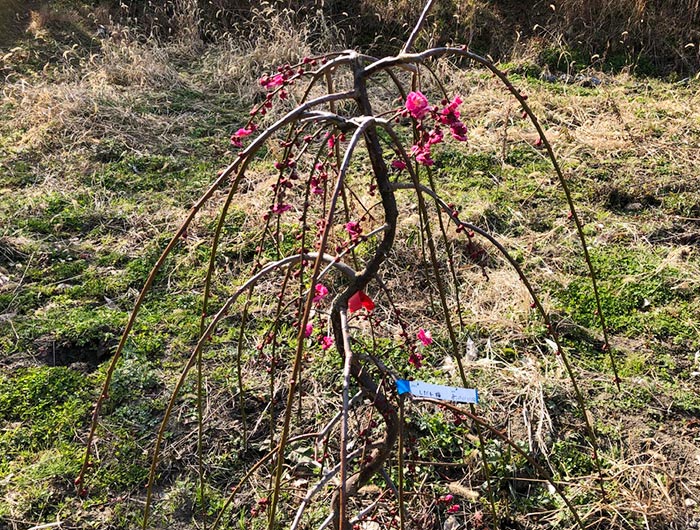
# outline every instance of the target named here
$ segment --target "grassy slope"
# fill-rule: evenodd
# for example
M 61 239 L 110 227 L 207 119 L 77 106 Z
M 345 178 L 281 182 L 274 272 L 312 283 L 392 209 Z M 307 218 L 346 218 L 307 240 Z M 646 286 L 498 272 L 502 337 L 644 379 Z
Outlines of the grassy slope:
M 0 443 L 0 522 L 17 529 L 61 519 L 70 528 L 131 528 L 138 519 L 152 436 L 173 379 L 197 331 L 202 269 L 215 209 L 205 212 L 157 281 L 118 372 L 99 432 L 100 464 L 91 476 L 89 498 L 78 498 L 73 487 L 92 402 L 126 315 L 152 263 L 194 199 L 230 159 L 226 137 L 245 120 L 254 72 L 241 68 L 240 51 L 223 46 L 193 52 L 186 46 L 161 47 L 116 41 L 92 43 L 93 57 L 72 51 L 64 43 L 28 43 L 5 58 L 6 82 L 0 124 Z M 450 72 L 452 86 L 466 97 L 463 111 L 470 124 L 471 140 L 467 150 L 446 149 L 439 157 L 438 180 L 467 218 L 489 228 L 517 254 L 548 301 L 570 348 L 602 440 L 602 457 L 610 480 L 608 503 L 599 501 L 571 392 L 512 273 L 495 256 L 489 264 L 490 283 L 468 266 L 467 325 L 479 354 L 469 371 L 485 400 L 483 414 L 527 446 L 529 433 L 589 520 L 608 528 L 679 528 L 700 516 L 690 501 L 700 501 L 698 362 L 700 309 L 700 179 L 700 86 L 622 77 L 608 78 L 597 88 L 543 82 L 534 77 L 516 77 L 548 129 L 574 191 L 588 234 L 624 384 L 617 393 L 604 355 L 578 249 L 564 203 L 530 131 L 496 85 L 481 72 Z M 265 448 L 264 439 L 244 453 L 240 448 L 235 369 L 226 360 L 235 337 L 221 336 L 210 354 L 208 375 L 211 400 L 208 466 L 211 488 L 225 488 Z M 163 524 L 187 526 L 194 515 L 193 407 L 191 391 L 181 400 L 162 472 L 158 514 Z M 494 440 L 487 447 L 498 483 L 500 511 L 523 525 L 554 525 L 567 514 L 547 490 L 512 478 L 533 472 Z M 470 429 L 453 426 L 449 416 L 412 411 L 412 422 L 420 438 L 414 456 L 419 460 L 462 458 Z M 232 274 L 247 268 L 258 217 L 255 198 L 244 198 L 230 227 L 223 255 Z M 456 480 L 482 493 L 479 500 L 462 499 L 466 521 L 485 508 L 482 473 L 475 463 L 462 473 L 415 471 L 430 478 L 422 493 L 437 496 Z M 315 397 L 327 411 L 337 406 L 335 360 L 319 355 L 311 369 L 318 383 Z M 246 364 L 251 391 L 249 413 L 255 415 L 267 398 L 262 367 L 252 355 Z M 263 473 L 235 507 L 242 515 L 266 489 Z M 264 46 L 247 52 L 269 66 L 284 53 Z M 395 284 L 402 284 L 402 260 L 412 249 L 397 250 Z M 446 514 L 426 500 L 423 505 L 437 526 Z M 430 362 L 436 375 L 442 360 L 438 351 Z M 409 294 L 402 302 L 406 312 L 416 311 Z M 221 501 L 216 492 L 210 501 L 212 511 Z

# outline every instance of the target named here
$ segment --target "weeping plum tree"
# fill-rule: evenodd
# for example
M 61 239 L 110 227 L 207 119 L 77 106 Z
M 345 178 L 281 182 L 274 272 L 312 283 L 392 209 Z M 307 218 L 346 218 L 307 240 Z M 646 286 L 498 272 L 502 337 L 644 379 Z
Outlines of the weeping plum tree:
M 570 192 L 544 132 L 521 92 L 488 60 L 462 47 L 438 47 L 415 53 L 411 50 L 434 1 L 429 1 L 399 55 L 379 59 L 353 51 L 323 54 L 279 67 L 276 72 L 259 79 L 266 97 L 250 111 L 250 120 L 230 137 L 238 155 L 198 200 L 154 266 L 138 298 L 107 373 L 104 388 L 94 410 L 85 459 L 75 484 L 84 495 L 86 474 L 91 465 L 97 420 L 113 375 L 142 303 L 161 267 L 193 221 L 220 189 L 227 190 L 211 239 L 210 263 L 205 274 L 200 335 L 173 390 L 154 443 L 143 525 L 148 528 L 155 481 L 169 421 L 188 376 L 193 373 L 197 383 L 199 495 L 203 503 L 206 489 L 202 402 L 204 397 L 202 356 L 211 338 L 224 326 L 238 325 L 237 368 L 241 415 L 245 411 L 243 365 L 245 337 L 254 331 L 259 335 L 256 354 L 267 359 L 272 402 L 276 378 L 287 377 L 286 403 L 281 413 L 270 412 L 270 449 L 234 486 L 213 527 L 225 521 L 235 497 L 262 466 L 270 468 L 270 495 L 259 502 L 250 515 L 267 515 L 269 528 L 299 527 L 307 508 L 325 496 L 329 505 L 325 526 L 347 530 L 366 513 L 357 503 L 357 492 L 376 476 L 384 480 L 394 496 L 376 501 L 391 506 L 401 529 L 417 517 L 405 497 L 403 397 L 396 394 L 394 383 L 408 367 L 419 368 L 424 350 L 438 334 L 448 344 L 463 385 L 469 382 L 461 360 L 462 298 L 454 258 L 446 242 L 449 225 L 465 240 L 463 244 L 473 255 L 490 246 L 513 267 L 528 292 L 569 375 L 580 407 L 586 409 L 569 360 L 533 285 L 505 247 L 490 232 L 460 218 L 458 208 L 444 199 L 433 175 L 433 154 L 449 142 L 468 142 L 468 130 L 460 114 L 461 96 L 447 92 L 431 66 L 439 58 L 455 58 L 483 66 L 501 81 L 536 129 L 562 186 L 590 268 L 588 252 Z M 405 320 L 382 278 L 389 257 L 395 249 L 401 211 L 397 195 L 410 193 L 419 213 L 418 229 L 435 288 L 442 329 L 429 329 L 420 322 Z M 273 176 L 251 271 L 214 304 L 212 295 L 223 231 L 242 183 L 250 189 L 249 174 L 252 164 L 268 168 Z M 317 432 L 300 432 L 300 419 L 307 412 L 301 394 L 309 352 L 335 351 L 342 384 L 342 404 Z M 317 482 L 296 504 L 285 495 L 284 459 L 292 443 L 335 448 Z M 443 407 L 472 422 L 478 436 L 494 528 L 499 522 L 484 447 L 484 437 L 499 439 L 528 461 L 565 501 L 579 527 L 585 525 L 549 472 L 515 442 L 478 416 L 473 405 L 469 410 L 443 403 Z M 263 330 L 250 328 L 255 296 L 273 299 L 271 323 Z M 365 430 L 353 429 L 349 413 L 364 400 L 377 414 Z M 592 455 L 600 474 L 601 495 L 605 495 L 593 426 L 583 413 Z M 423 93 L 427 78 L 443 92 L 429 97 Z M 461 509 L 445 497 L 448 514 Z M 606 350 L 609 343 L 598 303 Z M 243 414 L 243 445 L 247 435 Z M 404 364 L 397 368 L 396 351 Z M 270 114 L 285 108 L 275 119 Z M 596 296 L 595 276 L 590 270 Z

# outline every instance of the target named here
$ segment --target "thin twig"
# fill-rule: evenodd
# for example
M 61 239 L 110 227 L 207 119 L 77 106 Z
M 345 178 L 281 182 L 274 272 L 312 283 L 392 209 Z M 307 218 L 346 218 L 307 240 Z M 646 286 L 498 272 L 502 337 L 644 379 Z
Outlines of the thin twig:
M 422 398 L 414 397 L 412 401 L 430 403 L 435 404 L 448 409 L 459 414 L 462 414 L 468 417 L 502 440 L 520 455 L 527 460 L 554 489 L 567 506 L 572 514 L 578 526 L 583 530 L 586 528 L 574 507 L 559 485 L 548 472 L 530 455 L 524 451 L 510 438 L 501 431 L 491 425 L 482 418 L 473 413 L 457 407 L 449 403 L 431 398 Z
M 316 496 L 327 483 L 332 478 L 338 474 L 341 470 L 343 463 L 341 461 L 325 473 L 323 477 L 318 481 L 314 487 L 308 490 L 298 509 L 293 522 L 289 530 L 296 530 L 301 521 L 301 519 L 306 508 L 315 495 Z M 348 462 L 362 453 L 361 448 L 347 455 L 346 455 Z
M 315 261 L 310 281 L 311 288 L 308 293 L 304 308 L 303 314 L 300 318 L 297 339 L 297 344 L 285 411 L 280 439 L 278 459 L 270 507 L 270 513 L 269 524 L 270 530 L 275 530 L 276 510 L 279 497 L 279 491 L 282 479 L 284 443 L 289 434 L 290 421 L 294 395 L 296 390 L 298 373 L 300 372 L 303 349 L 305 327 L 308 321 L 311 310 L 313 288 L 318 278 L 322 261 L 321 257 L 326 248 L 336 212 L 336 205 L 355 149 L 365 129 L 374 123 L 375 118 L 367 118 L 354 133 L 346 152 L 341 166 L 338 171 L 335 187 L 330 203 L 319 245 L 319 254 Z
M 416 24 L 403 47 L 400 54 L 405 54 L 409 53 L 419 34 L 432 7 L 436 0 L 428 0 L 425 5 L 423 10 Z

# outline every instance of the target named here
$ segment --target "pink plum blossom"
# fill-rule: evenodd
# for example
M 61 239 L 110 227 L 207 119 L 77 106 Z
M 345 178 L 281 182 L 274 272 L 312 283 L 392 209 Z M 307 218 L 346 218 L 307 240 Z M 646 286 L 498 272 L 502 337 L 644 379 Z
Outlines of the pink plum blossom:
M 461 96 L 455 96 L 452 101 L 439 112 L 438 117 L 439 121 L 444 124 L 448 125 L 459 119 L 460 115 L 460 111 L 457 109 L 462 102 Z
M 304 334 L 305 338 L 309 338 L 312 335 L 313 331 L 313 326 L 311 323 L 307 323 L 305 327 L 305 329 Z
M 345 224 L 345 228 L 349 235 L 352 242 L 356 242 L 359 238 L 362 232 L 362 229 L 359 222 L 352 221 Z
M 241 139 L 251 134 L 255 131 L 253 126 L 249 126 L 245 128 L 241 128 L 232 135 L 230 139 L 231 143 L 234 147 L 242 147 Z
M 430 154 L 429 150 L 425 150 L 416 155 L 416 160 L 421 164 L 426 166 L 430 166 L 434 165 L 434 162 L 431 157 Z
M 452 137 L 459 141 L 468 141 L 467 134 L 467 129 L 465 125 L 461 121 L 457 121 L 451 124 L 450 123 L 450 128 Z
M 416 119 L 422 119 L 429 110 L 429 102 L 425 95 L 418 91 L 414 91 L 409 93 L 406 98 L 405 108 L 409 113 L 412 116 Z
M 410 152 L 416 159 L 420 164 L 427 166 L 431 166 L 435 163 L 431 158 L 430 145 L 415 144 L 412 147 Z
M 327 296 L 329 292 L 327 288 L 323 285 L 323 284 L 319 283 L 315 285 L 315 292 L 316 294 L 313 299 L 313 303 L 317 303 Z
M 391 167 L 399 170 L 402 170 L 406 168 L 406 164 L 404 161 L 400 160 L 396 159 L 398 160 L 393 160 L 391 164 Z
M 348 310 L 352 313 L 361 309 L 361 308 L 365 308 L 369 313 L 376 307 L 372 299 L 362 291 L 357 291 L 348 301 Z
M 332 337 L 328 336 L 323 336 L 320 341 L 322 349 L 326 350 L 332 347 L 334 343 L 334 339 Z
M 455 96 L 452 101 L 441 110 L 438 114 L 438 120 L 442 123 L 450 127 L 453 138 L 459 141 L 467 141 L 467 129 L 463 122 L 459 121 L 460 113 L 458 109 L 463 100 L 459 96 Z
M 424 346 L 428 346 L 432 344 L 433 341 L 432 336 L 430 331 L 425 330 L 422 328 L 420 328 L 417 334 L 417 338 L 421 341 Z
M 253 128 L 240 128 L 237 132 L 236 130 L 235 136 L 240 137 L 244 137 L 249 135 L 253 132 Z
M 429 137 L 428 135 L 427 145 L 432 145 L 437 144 L 443 141 L 443 135 L 442 131 L 438 128 L 435 128 L 434 130 L 430 132 Z

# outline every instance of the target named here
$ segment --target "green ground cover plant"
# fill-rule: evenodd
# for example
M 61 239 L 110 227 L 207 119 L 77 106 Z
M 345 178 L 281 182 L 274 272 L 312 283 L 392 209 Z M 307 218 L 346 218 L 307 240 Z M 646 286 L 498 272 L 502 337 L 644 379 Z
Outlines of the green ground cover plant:
M 576 404 L 564 367 L 553 353 L 544 322 L 530 308 L 531 299 L 506 261 L 479 239 L 467 247 L 451 229 L 435 249 L 442 262 L 454 259 L 462 304 L 456 339 L 470 385 L 479 388 L 482 441 L 469 411 L 407 403 L 403 450 L 388 457 L 385 476 L 373 477 L 349 505 L 351 510 L 377 505 L 358 526 L 400 524 L 401 517 L 391 485 L 404 484 L 405 524 L 441 528 L 453 520 L 461 524 L 526 528 L 573 527 L 577 521 L 521 450 L 549 473 L 588 525 L 603 528 L 686 528 L 698 520 L 698 321 L 698 162 L 696 145 L 700 131 L 697 81 L 678 83 L 622 75 L 606 76 L 593 88 L 521 74 L 514 76 L 552 142 L 577 205 L 598 279 L 621 383 L 617 390 L 569 210 L 536 135 L 520 116 L 521 110 L 485 71 L 438 60 L 449 94 L 462 94 L 461 115 L 469 131 L 468 143 L 446 142 L 435 152 L 434 179 L 460 211 L 459 217 L 500 240 L 532 280 L 571 360 L 587 405 L 585 415 Z M 256 84 L 261 73 L 314 54 L 308 42 L 298 41 L 299 56 L 289 56 L 287 25 L 282 18 L 275 32 L 249 49 L 231 42 L 95 40 L 94 54 L 66 53 L 73 43 L 29 41 L 36 65 L 15 50 L 5 61 L 1 128 L 0 203 L 0 409 L 2 444 L 0 521 L 10 529 L 57 523 L 66 528 L 133 528 L 141 525 L 154 439 L 175 382 L 200 333 L 203 280 L 211 255 L 211 234 L 225 196 L 217 193 L 183 235 L 154 282 L 124 350 L 102 408 L 87 481 L 76 486 L 94 402 L 134 300 L 159 255 L 199 195 L 236 154 L 228 138 L 248 122 L 247 109 L 262 102 L 266 92 Z M 222 527 L 266 528 L 274 460 L 250 471 L 277 443 L 298 329 L 292 317 L 277 322 L 275 294 L 285 276 L 264 281 L 249 302 L 245 334 L 240 316 L 232 313 L 203 353 L 203 485 L 197 477 L 197 384 L 186 380 L 166 426 L 152 495 L 151 526 L 191 527 L 220 515 L 232 487 L 251 471 L 249 484 L 228 506 Z M 400 237 L 381 275 L 404 319 L 434 332 L 421 367 L 411 367 L 395 336 L 356 339 L 353 348 L 409 375 L 434 382 L 460 381 L 440 299 L 422 225 L 438 213 L 425 214 L 402 192 L 397 194 Z M 210 304 L 219 308 L 259 259 L 262 267 L 294 252 L 301 223 L 288 213 L 265 240 L 261 220 L 284 148 L 270 143 L 249 166 L 245 183 L 222 227 Z M 291 415 L 295 432 L 314 433 L 342 408 L 339 355 L 318 345 L 304 359 L 300 416 Z M 341 452 L 336 431 L 318 452 L 304 438 L 287 445 L 278 502 L 280 520 L 290 524 L 296 507 Z M 348 409 L 350 435 L 370 441 L 382 433 L 382 421 L 365 402 Z M 348 171 L 350 213 L 372 204 L 361 183 L 370 165 L 362 156 Z M 315 528 L 328 514 L 334 487 L 328 486 L 309 502 L 302 523 Z M 589 417 L 596 431 L 606 493 L 603 499 L 583 420 Z M 378 247 L 369 241 L 355 250 L 358 263 L 369 260 Z M 324 282 L 333 294 L 344 288 L 341 276 Z M 433 102 L 440 88 L 424 78 L 424 90 Z M 370 287 L 378 312 L 389 299 Z M 256 348 L 272 330 L 280 344 Z M 292 104 L 275 100 L 271 115 Z

